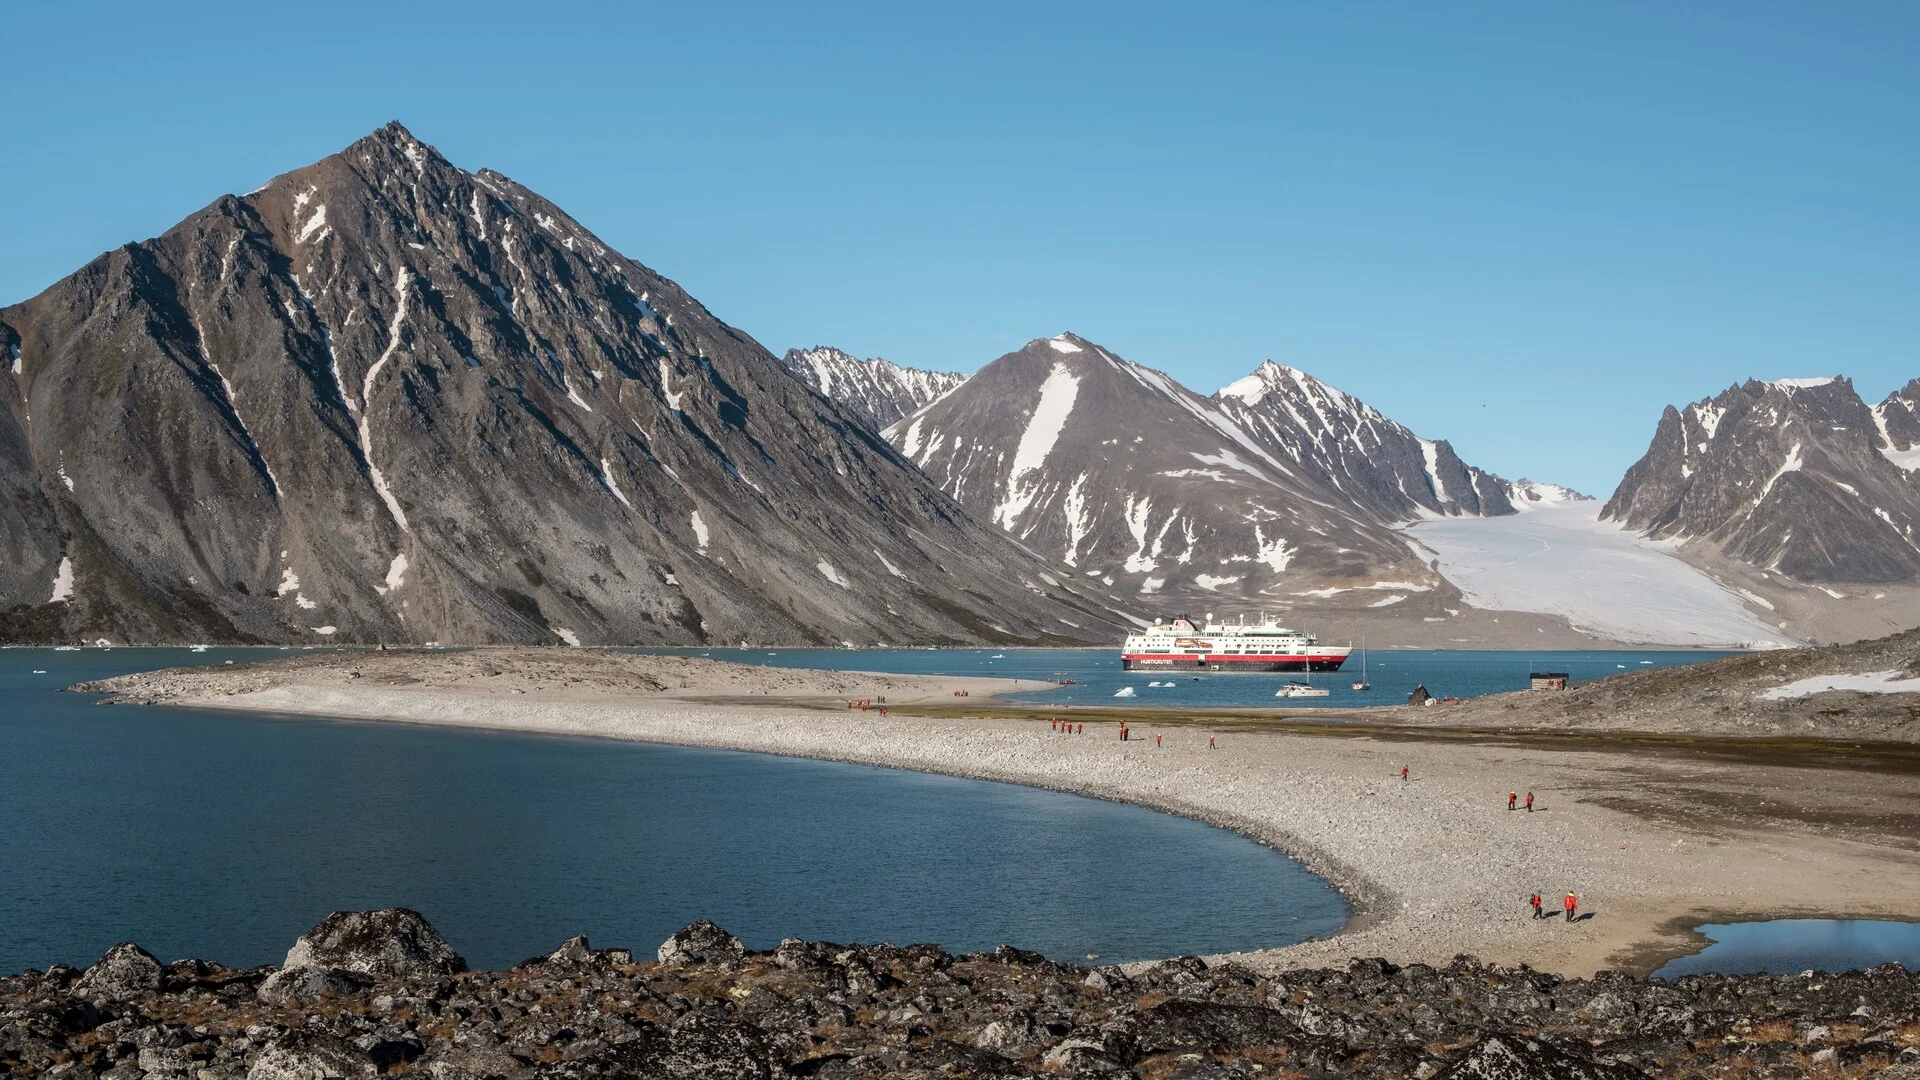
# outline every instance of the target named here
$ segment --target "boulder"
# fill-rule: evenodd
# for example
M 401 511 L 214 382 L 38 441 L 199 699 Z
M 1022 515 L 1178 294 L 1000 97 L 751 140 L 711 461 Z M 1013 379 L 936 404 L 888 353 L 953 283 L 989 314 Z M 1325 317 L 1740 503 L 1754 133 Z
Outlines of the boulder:
M 97 962 L 86 970 L 72 989 L 72 994 L 90 999 L 125 1000 L 158 991 L 163 983 L 163 970 L 157 959 L 133 942 L 123 942 L 114 946 Z
M 357 972 L 311 965 L 301 965 L 281 969 L 268 976 L 256 991 L 259 999 L 270 1004 L 310 1004 L 323 998 L 357 993 L 371 984 L 372 978 Z
M 745 949 L 740 940 L 709 920 L 700 920 L 677 931 L 659 946 L 656 957 L 660 963 L 689 964 L 701 963 L 716 964 L 734 962 L 744 957 Z
M 402 907 L 367 911 L 334 912 L 299 938 L 289 951 L 282 967 L 316 966 L 361 973 L 379 978 L 416 978 L 457 974 L 466 970 L 466 964 L 419 913 Z
M 1439 1073 L 1434 1080 L 1643 1080 L 1648 1074 L 1632 1067 L 1599 1063 L 1563 1050 L 1537 1039 L 1494 1035 L 1482 1039 Z
M 372 1058 L 348 1042 L 330 1035 L 296 1033 L 270 1044 L 255 1057 L 246 1074 L 247 1080 L 373 1080 L 379 1075 Z

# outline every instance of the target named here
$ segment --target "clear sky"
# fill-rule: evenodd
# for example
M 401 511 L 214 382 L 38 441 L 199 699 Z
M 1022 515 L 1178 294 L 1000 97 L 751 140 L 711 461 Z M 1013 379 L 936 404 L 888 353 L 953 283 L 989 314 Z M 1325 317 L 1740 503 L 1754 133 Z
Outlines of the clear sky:
M 1648 443 L 1662 405 L 1702 398 L 1746 377 L 1847 373 L 1874 400 L 1920 371 L 1920 3 L 1887 2 L 1082 4 L 853 4 L 403 3 L 284 5 L 13 4 L 6 14 L 7 72 L 0 85 L 0 305 L 28 297 L 107 248 L 158 233 L 224 192 L 244 192 L 396 118 L 461 166 L 497 168 L 561 204 L 604 239 L 669 276 L 773 350 L 824 343 L 917 366 L 968 371 L 1029 339 L 1070 329 L 1208 393 L 1269 357 L 1310 371 L 1500 474 L 1558 481 L 1604 496 Z

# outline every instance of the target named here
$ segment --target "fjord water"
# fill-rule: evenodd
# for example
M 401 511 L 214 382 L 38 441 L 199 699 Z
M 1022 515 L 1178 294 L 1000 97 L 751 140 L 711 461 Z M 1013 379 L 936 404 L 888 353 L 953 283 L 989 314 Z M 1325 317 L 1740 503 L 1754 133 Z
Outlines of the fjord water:
M 0 974 L 59 962 L 86 965 L 117 941 L 134 939 L 166 960 L 190 955 L 241 966 L 278 961 L 295 936 L 332 910 L 397 905 L 420 909 L 474 965 L 498 968 L 550 949 L 572 934 L 645 952 L 684 923 L 710 917 L 760 949 L 788 936 L 845 941 L 936 942 L 958 952 L 1011 943 L 1062 959 L 1120 961 L 1281 945 L 1337 931 L 1348 913 L 1338 893 L 1291 859 L 1232 833 L 1142 808 L 1009 785 L 755 754 L 406 726 L 95 705 L 93 696 L 60 692 L 72 682 L 150 668 L 278 655 L 260 650 L 0 650 Z
M 706 649 L 655 649 L 643 651 L 705 656 L 744 664 L 898 673 L 1005 677 L 1033 683 L 1012 696 L 1038 703 L 1094 705 L 1112 702 L 1116 694 L 1127 688 L 1126 706 L 1275 708 L 1274 691 L 1300 674 L 1264 674 L 1122 671 L 1118 649 L 726 649 Z M 1577 683 L 1649 668 L 1703 662 L 1732 654 L 1702 650 L 1614 651 L 1377 650 L 1367 654 L 1364 669 L 1370 690 L 1350 689 L 1363 675 L 1362 653 L 1357 649 L 1341 672 L 1312 675 L 1311 684 L 1333 691 L 1328 698 L 1286 699 L 1284 709 L 1351 708 L 1403 704 L 1416 685 L 1424 685 L 1435 698 L 1466 697 L 1526 689 L 1532 671 L 1566 672 Z M 1072 686 L 1051 685 L 1070 678 Z

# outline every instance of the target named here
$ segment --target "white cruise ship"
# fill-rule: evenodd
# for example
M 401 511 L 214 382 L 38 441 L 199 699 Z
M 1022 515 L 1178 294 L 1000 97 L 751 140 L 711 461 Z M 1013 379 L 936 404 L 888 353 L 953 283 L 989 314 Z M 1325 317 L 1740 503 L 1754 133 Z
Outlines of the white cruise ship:
M 1254 623 L 1216 623 L 1210 617 L 1202 629 L 1186 616 L 1128 635 L 1123 646 L 1123 669 L 1151 671 L 1183 670 L 1225 672 L 1330 672 L 1339 670 L 1352 650 L 1348 647 L 1320 646 L 1314 637 L 1267 620 Z

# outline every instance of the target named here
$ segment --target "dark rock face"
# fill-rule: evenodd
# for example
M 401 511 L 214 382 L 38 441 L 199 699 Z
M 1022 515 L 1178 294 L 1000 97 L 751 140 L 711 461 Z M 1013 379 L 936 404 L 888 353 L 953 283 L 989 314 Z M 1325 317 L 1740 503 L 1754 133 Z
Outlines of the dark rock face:
M 806 349 L 789 349 L 781 362 L 803 382 L 826 398 L 836 401 L 860 417 L 876 432 L 960 386 L 968 376 L 903 367 L 881 358 L 860 359 L 828 345 Z
M 1039 552 L 1135 596 L 1282 597 L 1332 585 L 1361 588 L 1385 580 L 1437 585 L 1439 581 L 1391 527 L 1437 498 L 1400 495 L 1386 473 L 1367 473 L 1361 463 L 1366 448 L 1352 449 L 1339 477 L 1329 475 L 1317 442 L 1295 440 L 1275 419 L 1259 435 L 1243 425 L 1252 393 L 1225 402 L 1194 394 L 1161 373 L 1121 359 L 1092 342 L 1069 334 L 1034 341 L 984 367 L 958 389 L 886 430 L 886 437 L 954 497 Z M 1507 510 L 1500 485 L 1483 478 L 1471 505 Z
M 1803 582 L 1843 584 L 1910 582 L 1920 577 L 1920 538 L 1920 485 L 1897 461 L 1916 425 L 1907 400 L 1896 394 L 1876 409 L 1867 408 L 1844 377 L 1825 380 L 1751 381 L 1682 409 L 1666 408 L 1647 454 L 1630 469 L 1601 514 L 1654 537 L 1699 541 L 1757 568 Z
M 1585 981 L 1458 958 L 1445 969 L 1358 959 L 1345 969 L 1295 970 L 1271 976 L 1183 957 L 1125 976 L 1116 969 L 1057 964 L 1015 948 L 956 957 L 932 946 L 850 946 L 789 940 L 770 953 L 732 954 L 729 962 L 624 963 L 609 950 L 565 949 L 506 971 L 370 979 L 334 995 L 277 1006 L 255 996 L 261 975 L 190 961 L 168 967 L 158 988 L 105 1006 L 86 1000 L 71 968 L 0 978 L 0 1074 L 18 1077 L 190 1077 L 219 1080 L 415 1075 L 440 1078 L 811 1077 L 1025 1077 L 1059 1075 L 1169 1078 L 1278 1076 L 1578 1080 L 1713 1076 L 1756 1065 L 1768 1076 L 1907 1076 L 1920 1067 L 1920 980 L 1896 965 L 1842 975 L 1687 977 L 1663 984 L 1607 972 Z M 696 924 L 673 940 L 733 940 L 710 924 Z
M 672 964 L 723 963 L 739 960 L 745 953 L 743 945 L 738 939 L 710 921 L 702 920 L 681 929 L 661 944 L 656 953 L 659 962 Z
M 848 410 L 809 391 L 767 351 L 652 270 L 612 250 L 557 207 L 498 173 L 460 170 L 396 124 L 243 197 L 223 197 L 158 238 L 113 250 L 31 300 L 0 310 L 0 351 L 10 392 L 0 395 L 0 634 L 11 640 L 584 643 L 1090 641 L 1110 639 L 1122 623 L 1107 606 L 1037 578 L 1046 565 L 943 495 Z
M 110 949 L 101 959 L 82 974 L 75 986 L 75 993 L 79 996 L 109 1000 L 126 1000 L 157 990 L 162 984 L 162 968 L 156 959 L 135 943 L 123 942 Z
M 409 909 L 397 908 L 368 911 L 335 912 L 301 936 L 289 951 L 283 966 L 288 969 L 315 966 L 381 977 L 413 977 L 451 975 L 466 970 L 466 964 L 420 914 Z
M 1318 477 L 1371 518 L 1392 523 L 1425 516 L 1498 515 L 1514 512 L 1507 481 L 1461 461 L 1448 441 L 1423 439 L 1372 407 L 1296 369 L 1266 361 L 1251 374 L 1214 393 L 1213 400 L 1239 425 L 1293 466 Z

